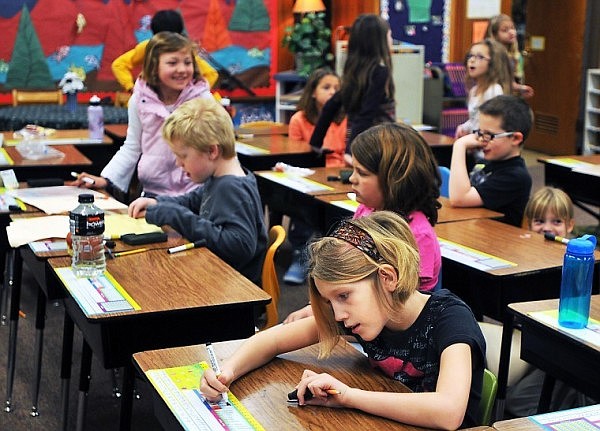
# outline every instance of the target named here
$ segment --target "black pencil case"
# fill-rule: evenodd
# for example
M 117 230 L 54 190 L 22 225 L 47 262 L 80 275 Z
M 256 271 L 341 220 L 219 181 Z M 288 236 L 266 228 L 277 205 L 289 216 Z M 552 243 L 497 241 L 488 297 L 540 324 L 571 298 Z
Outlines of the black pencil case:
M 163 242 L 167 241 L 168 237 L 166 233 L 162 232 L 152 232 L 154 233 L 134 234 L 126 234 L 121 236 L 120 239 L 124 242 L 129 245 L 139 245 L 152 243 Z
M 28 179 L 27 182 L 28 186 L 33 188 L 34 187 L 43 187 L 56 186 L 60 186 L 64 185 L 64 180 L 59 178 L 44 178 L 40 179 Z

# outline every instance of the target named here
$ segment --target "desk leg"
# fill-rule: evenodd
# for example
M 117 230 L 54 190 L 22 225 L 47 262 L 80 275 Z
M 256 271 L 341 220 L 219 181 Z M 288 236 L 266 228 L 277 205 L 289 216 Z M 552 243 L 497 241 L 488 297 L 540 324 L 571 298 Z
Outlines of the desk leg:
M 135 373 L 132 361 L 131 359 L 124 367 L 122 392 L 120 418 L 120 431 L 129 431 L 131 428 L 132 411 L 134 383 Z
M 77 407 L 77 415 L 76 430 L 81 431 L 84 429 L 85 419 L 89 389 L 91 377 L 92 355 L 92 351 L 90 345 L 83 339 L 79 386 L 79 395 Z
M 63 333 L 63 342 L 61 358 L 61 370 L 60 374 L 61 380 L 61 422 L 63 431 L 67 431 L 68 427 L 69 397 L 69 386 L 71 374 L 71 367 L 73 344 L 74 328 L 74 324 L 69 315 L 65 310 Z
M 505 405 L 510 358 L 514 321 L 514 315 L 507 309 L 505 313 L 502 336 L 498 375 L 498 383 L 497 396 L 495 410 L 495 421 L 503 420 L 504 416 Z
M 44 331 L 45 327 L 46 305 L 47 299 L 41 288 L 38 290 L 36 310 L 36 318 L 35 322 L 36 334 L 34 354 L 34 377 L 32 385 L 32 408 L 30 414 L 33 418 L 39 415 L 38 406 L 40 382 L 41 380 L 43 343 Z
M 553 391 L 556 379 L 552 375 L 545 373 L 543 384 L 539 401 L 537 414 L 546 413 L 550 411 L 550 405 Z
M 8 314 L 8 297 L 10 288 L 9 281 L 12 277 L 12 255 L 9 251 L 5 253 L 5 267 L 4 269 L 5 273 L 3 278 L 2 287 L 2 291 L 0 297 L 0 323 L 3 327 L 7 324 Z
M 9 319 L 9 341 L 7 371 L 7 385 L 6 398 L 4 410 L 7 412 L 11 412 L 12 394 L 16 364 L 16 351 L 18 324 L 20 304 L 22 266 L 22 259 L 18 249 L 13 248 L 6 254 L 10 254 L 10 270 L 7 270 L 7 276 L 5 280 L 11 291 Z

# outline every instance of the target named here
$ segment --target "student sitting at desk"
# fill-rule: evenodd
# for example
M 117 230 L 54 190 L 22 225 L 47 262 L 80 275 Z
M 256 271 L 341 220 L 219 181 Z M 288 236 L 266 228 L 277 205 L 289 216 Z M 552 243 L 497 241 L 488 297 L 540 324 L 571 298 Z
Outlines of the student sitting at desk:
M 458 298 L 447 290 L 430 293 L 419 293 L 419 255 L 414 238 L 407 223 L 396 213 L 381 211 L 356 220 L 341 222 L 330 235 L 315 242 L 310 247 L 309 290 L 314 316 L 259 332 L 248 340 L 224 363 L 218 378 L 212 370 L 206 370 L 201 381 L 201 390 L 209 400 L 216 400 L 236 379 L 268 362 L 277 355 L 320 342 L 320 355 L 328 356 L 342 335 L 355 335 L 373 365 L 390 377 L 408 386 L 414 393 L 385 393 L 350 387 L 328 374 L 318 374 L 310 370 L 304 372 L 297 387 L 299 404 L 352 408 L 412 425 L 448 429 L 477 425 L 478 407 L 481 396 L 485 353 L 485 341 L 470 309 Z M 314 397 L 307 399 L 309 389 Z
M 193 182 L 205 185 L 181 196 L 159 196 L 155 198 L 140 197 L 129 205 L 129 215 L 136 218 L 145 217 L 148 222 L 157 225 L 169 225 L 190 241 L 204 241 L 206 246 L 218 256 L 256 284 L 260 285 L 261 273 L 267 242 L 267 235 L 263 217 L 262 205 L 254 175 L 242 168 L 236 157 L 234 129 L 231 118 L 221 105 L 212 99 L 194 99 L 183 104 L 166 119 L 163 128 L 163 137 L 169 144 L 177 160 L 177 164 Z
M 532 115 L 529 107 L 522 99 L 508 95 L 501 95 L 487 101 L 480 106 L 479 129 L 458 139 L 454 144 L 452 154 L 449 185 L 449 196 L 451 204 L 458 207 L 473 207 L 482 206 L 505 214 L 501 221 L 516 226 L 521 226 L 524 209 L 527 203 L 532 185 L 532 181 L 524 160 L 520 155 L 522 147 L 531 127 Z M 477 164 L 469 175 L 466 163 L 466 154 L 468 149 L 482 149 L 485 163 Z

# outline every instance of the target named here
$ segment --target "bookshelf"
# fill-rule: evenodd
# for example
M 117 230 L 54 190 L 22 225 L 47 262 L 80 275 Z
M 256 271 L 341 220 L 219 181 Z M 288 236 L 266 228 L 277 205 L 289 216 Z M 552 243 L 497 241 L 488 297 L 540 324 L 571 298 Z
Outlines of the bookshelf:
M 588 69 L 587 74 L 586 99 L 585 112 L 584 143 L 583 154 L 591 154 L 600 153 L 600 69 Z

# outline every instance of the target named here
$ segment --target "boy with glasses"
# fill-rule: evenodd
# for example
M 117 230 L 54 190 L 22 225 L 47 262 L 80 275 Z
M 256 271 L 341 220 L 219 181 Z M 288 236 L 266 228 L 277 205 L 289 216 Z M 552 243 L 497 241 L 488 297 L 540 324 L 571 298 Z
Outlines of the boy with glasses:
M 522 99 L 507 95 L 501 95 L 489 100 L 479 107 L 479 129 L 458 139 L 454 144 L 453 148 L 449 186 L 450 203 L 455 207 L 474 207 L 481 206 L 503 213 L 502 222 L 517 226 L 521 226 L 524 209 L 527 204 L 532 184 L 531 177 L 521 156 L 521 149 L 531 127 L 532 115 L 529 107 Z M 467 150 L 481 149 L 484 158 L 483 163 L 476 165 L 470 174 L 467 169 L 466 156 Z

